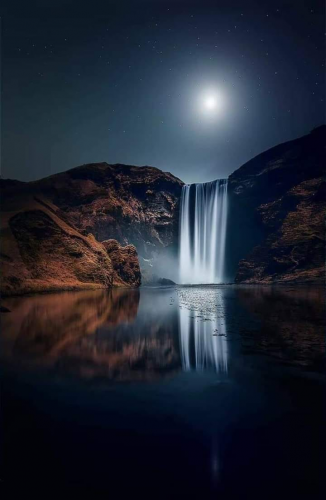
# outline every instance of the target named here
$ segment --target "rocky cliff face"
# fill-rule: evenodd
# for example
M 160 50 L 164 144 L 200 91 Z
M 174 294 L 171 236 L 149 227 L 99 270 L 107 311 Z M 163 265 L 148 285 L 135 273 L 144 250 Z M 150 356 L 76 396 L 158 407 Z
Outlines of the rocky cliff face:
M 113 252 L 112 247 L 107 248 L 95 239 L 93 235 L 85 235 L 78 232 L 76 228 L 61 217 L 60 210 L 54 205 L 37 199 L 25 185 L 16 185 L 2 181 L 3 192 L 1 221 L 1 294 L 7 295 L 60 290 L 70 290 L 88 288 L 105 288 L 113 286 L 140 286 L 140 272 L 136 249 L 132 245 L 122 248 L 117 241 Z
M 183 182 L 170 174 L 151 167 L 137 167 L 102 163 L 86 165 L 35 182 L 1 181 L 2 199 L 2 249 L 1 257 L 3 278 L 1 291 L 6 294 L 63 289 L 108 287 L 114 285 L 123 285 L 139 286 L 141 281 L 139 260 L 142 265 L 143 281 L 150 281 L 161 262 L 162 252 L 172 260 L 177 251 L 178 219 L 178 203 Z M 168 268 L 164 277 L 169 273 Z
M 123 247 L 114 239 L 103 241 L 103 245 L 109 256 L 115 273 L 120 279 L 122 283 L 121 284 L 127 283 L 138 287 L 141 281 L 141 276 L 136 248 L 132 245 L 128 245 Z
M 325 160 L 326 126 L 316 129 L 306 136 L 277 146 L 267 151 L 245 164 L 229 177 L 229 201 L 230 205 L 228 227 L 229 238 L 227 252 L 229 256 L 229 274 L 235 273 L 235 281 L 239 283 L 271 283 L 275 282 L 316 283 L 323 282 L 325 278 L 325 222 L 326 203 Z
M 58 207 L 62 217 L 84 234 L 92 233 L 98 241 L 114 239 L 123 245 L 133 244 L 136 248 L 140 259 L 144 281 L 150 278 L 152 272 L 161 272 L 156 269 L 163 251 L 165 256 L 174 256 L 177 251 L 177 245 L 179 210 L 179 199 L 183 183 L 171 174 L 152 167 L 138 167 L 123 165 L 110 165 L 106 163 L 85 165 L 34 183 L 31 187 L 38 196 L 47 198 Z

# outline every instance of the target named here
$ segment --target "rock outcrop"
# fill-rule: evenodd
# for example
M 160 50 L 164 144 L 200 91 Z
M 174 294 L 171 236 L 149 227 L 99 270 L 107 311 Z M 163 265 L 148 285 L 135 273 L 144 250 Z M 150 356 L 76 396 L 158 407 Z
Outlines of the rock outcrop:
M 103 245 L 109 255 L 113 268 L 118 279 L 120 279 L 122 285 L 126 283 L 135 286 L 139 286 L 141 282 L 141 276 L 137 253 L 135 246 L 129 245 L 123 247 L 115 240 L 111 239 L 103 242 Z
M 35 182 L 26 183 L 7 181 L 7 189 L 15 193 L 14 198 L 23 196 L 27 193 L 39 202 L 52 207 L 56 215 L 84 235 L 93 234 L 97 241 L 116 240 L 122 245 L 132 245 L 136 247 L 142 269 L 143 281 L 151 281 L 153 273 L 166 278 L 174 278 L 176 270 L 172 268 L 176 263 L 177 245 L 178 239 L 179 199 L 183 183 L 171 174 L 152 167 L 139 167 L 124 165 L 110 165 L 106 163 L 84 165 Z M 162 253 L 168 260 L 168 265 L 162 265 Z
M 26 189 L 16 191 L 16 185 L 9 184 L 3 192 L 1 223 L 1 295 L 7 295 L 64 290 L 107 288 L 113 286 L 140 286 L 140 273 L 136 249 L 129 247 L 123 248 L 115 241 L 116 255 L 112 260 L 106 247 L 96 240 L 92 234 L 84 235 L 60 216 L 61 212 L 55 205 L 39 200 Z M 130 254 L 130 265 L 126 271 L 126 259 Z M 121 261 L 119 266 L 118 260 L 120 255 Z
M 114 286 L 139 286 L 141 281 L 139 259 L 142 264 L 143 281 L 150 281 L 154 273 L 159 274 L 154 263 L 161 262 L 162 250 L 173 259 L 177 251 L 178 223 L 178 203 L 183 182 L 172 175 L 151 167 L 138 167 L 101 163 L 86 165 L 30 183 L 7 180 L 1 180 L 2 200 L 2 251 L 1 255 L 2 269 L 2 293 L 7 294 L 82 288 L 94 288 Z
M 229 260 L 230 276 L 237 266 L 235 279 L 236 283 L 323 283 L 325 278 L 325 224 L 326 202 L 325 161 L 326 126 L 322 126 L 303 137 L 277 146 L 263 153 L 244 165 L 232 174 L 229 179 L 229 201 L 230 205 L 227 254 L 232 256 Z
M 179 199 L 183 183 L 171 174 L 152 167 L 139 167 L 124 165 L 109 165 L 105 163 L 84 165 L 33 183 L 33 188 L 56 205 L 61 211 L 65 218 L 84 234 L 92 233 L 98 241 L 114 239 L 123 245 L 131 244 L 135 246 L 139 255 L 146 259 L 152 259 L 159 254 L 162 249 L 172 248 L 176 249 L 177 244 Z

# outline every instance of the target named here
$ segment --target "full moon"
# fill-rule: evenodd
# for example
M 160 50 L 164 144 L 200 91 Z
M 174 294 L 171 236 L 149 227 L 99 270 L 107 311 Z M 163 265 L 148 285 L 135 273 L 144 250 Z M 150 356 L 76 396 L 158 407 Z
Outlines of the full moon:
M 217 104 L 217 100 L 215 96 L 209 96 L 205 98 L 204 103 L 205 108 L 209 110 L 214 110 L 216 108 Z
M 223 97 L 217 90 L 213 89 L 210 90 L 208 89 L 199 96 L 199 101 L 198 103 L 202 113 L 204 113 L 208 118 L 209 116 L 212 118 L 219 114 L 224 106 L 224 101 Z

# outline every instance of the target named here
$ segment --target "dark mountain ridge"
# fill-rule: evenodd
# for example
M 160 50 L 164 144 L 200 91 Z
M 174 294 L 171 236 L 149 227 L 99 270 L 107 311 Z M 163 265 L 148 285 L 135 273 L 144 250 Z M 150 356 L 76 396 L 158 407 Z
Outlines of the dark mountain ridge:
M 324 278 L 324 249 L 325 235 L 324 222 L 326 207 L 325 163 L 326 145 L 326 125 L 315 129 L 309 134 L 298 139 L 278 145 L 252 159 L 237 170 L 229 178 L 229 196 L 228 245 L 227 249 L 229 273 L 235 277 L 235 281 L 240 283 L 307 282 L 322 282 Z

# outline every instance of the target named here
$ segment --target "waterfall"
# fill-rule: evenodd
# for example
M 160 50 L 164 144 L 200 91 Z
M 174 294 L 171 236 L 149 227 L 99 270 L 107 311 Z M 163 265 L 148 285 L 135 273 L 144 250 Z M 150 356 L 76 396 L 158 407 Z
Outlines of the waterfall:
M 225 248 L 227 211 L 227 179 L 220 179 L 209 183 L 184 185 L 182 189 L 180 212 L 180 235 L 179 258 L 180 284 L 205 284 L 222 283 L 225 278 L 224 273 Z

